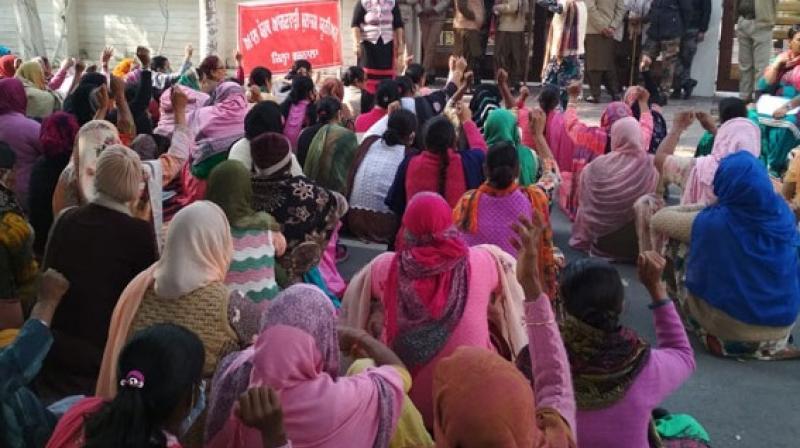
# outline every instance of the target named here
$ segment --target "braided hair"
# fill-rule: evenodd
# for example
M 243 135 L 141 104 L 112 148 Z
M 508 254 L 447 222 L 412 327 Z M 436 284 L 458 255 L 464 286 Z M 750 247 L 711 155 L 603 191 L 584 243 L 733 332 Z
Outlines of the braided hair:
M 449 149 L 452 148 L 455 142 L 456 135 L 454 125 L 445 117 L 439 116 L 430 120 L 426 126 L 424 142 L 426 151 L 439 155 L 438 192 L 440 195 L 445 196 L 446 188 L 447 172 L 449 164 Z

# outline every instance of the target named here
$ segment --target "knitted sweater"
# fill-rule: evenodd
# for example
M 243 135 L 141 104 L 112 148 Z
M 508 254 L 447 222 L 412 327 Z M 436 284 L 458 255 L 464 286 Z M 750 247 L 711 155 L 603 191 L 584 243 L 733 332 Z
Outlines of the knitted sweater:
M 463 233 L 464 240 L 471 246 L 483 244 L 494 244 L 516 258 L 517 251 L 510 242 L 514 232 L 508 223 L 518 216 L 531 216 L 532 210 L 531 200 L 519 189 L 510 194 L 502 196 L 496 196 L 489 194 L 482 194 L 479 199 L 478 207 L 477 228 L 475 233 Z
M 274 298 L 279 291 L 275 276 L 275 249 L 271 231 L 248 229 L 243 229 L 232 227 L 231 231 L 233 238 L 234 254 L 225 281 L 229 289 L 237 291 L 255 303 Z

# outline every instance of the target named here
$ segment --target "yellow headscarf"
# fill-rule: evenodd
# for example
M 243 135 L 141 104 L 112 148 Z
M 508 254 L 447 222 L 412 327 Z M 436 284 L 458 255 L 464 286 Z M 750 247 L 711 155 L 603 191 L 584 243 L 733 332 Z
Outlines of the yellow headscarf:
M 42 67 L 39 62 L 33 61 L 29 61 L 22 64 L 17 70 L 15 76 L 17 78 L 24 81 L 28 81 L 41 90 L 45 90 L 46 86 Z
M 123 58 L 117 66 L 113 69 L 112 74 L 116 77 L 122 78 L 130 72 L 134 64 L 134 60 L 131 58 Z

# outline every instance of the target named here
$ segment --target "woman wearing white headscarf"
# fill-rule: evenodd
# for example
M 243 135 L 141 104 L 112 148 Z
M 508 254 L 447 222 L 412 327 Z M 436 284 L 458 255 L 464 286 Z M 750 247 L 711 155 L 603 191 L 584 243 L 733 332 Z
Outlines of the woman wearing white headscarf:
M 161 259 L 135 277 L 123 291 L 112 317 L 97 385 L 96 395 L 111 399 L 117 391 L 115 368 L 120 351 L 131 334 L 145 327 L 158 323 L 173 323 L 181 325 L 195 332 L 203 342 L 206 354 L 203 376 L 210 380 L 220 360 L 227 354 L 249 344 L 257 332 L 260 310 L 250 301 L 235 292 L 230 292 L 224 282 L 234 252 L 229 223 L 223 210 L 211 201 L 197 201 L 178 212 L 170 225 Z
M 56 269 L 70 281 L 70 287 L 54 317 L 52 324 L 54 342 L 39 377 L 37 388 L 46 401 L 71 395 L 92 393 L 106 339 L 111 314 L 121 293 L 132 278 L 157 259 L 157 251 L 152 227 L 146 222 L 131 216 L 130 204 L 138 198 L 142 176 L 142 167 L 137 155 L 131 150 L 115 143 L 107 147 L 93 162 L 91 193 L 91 200 L 83 206 L 66 208 L 55 220 L 45 253 L 44 266 Z

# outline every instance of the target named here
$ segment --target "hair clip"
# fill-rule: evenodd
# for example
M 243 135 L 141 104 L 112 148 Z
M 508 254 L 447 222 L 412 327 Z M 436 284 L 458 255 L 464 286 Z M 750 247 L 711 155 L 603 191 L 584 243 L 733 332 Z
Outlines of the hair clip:
M 129 387 L 133 388 L 142 389 L 145 383 L 145 379 L 144 374 L 137 370 L 132 370 L 125 375 L 125 378 L 120 381 L 120 387 Z

